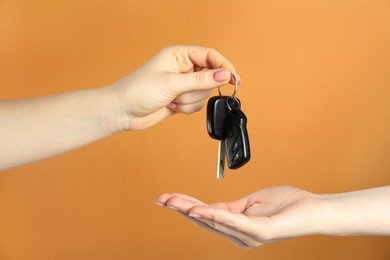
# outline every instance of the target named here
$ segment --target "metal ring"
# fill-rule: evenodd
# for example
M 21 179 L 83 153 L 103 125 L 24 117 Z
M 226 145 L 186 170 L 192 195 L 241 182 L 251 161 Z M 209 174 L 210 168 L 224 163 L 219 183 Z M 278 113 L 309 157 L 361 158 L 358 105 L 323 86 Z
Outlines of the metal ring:
M 236 101 L 238 105 L 238 109 L 240 109 L 240 103 L 236 97 L 229 96 L 228 98 L 227 96 L 226 102 L 227 108 L 231 111 L 232 109 L 231 104 L 230 106 L 229 101 L 230 99 L 233 100 L 232 104 L 233 106 Z
M 230 74 L 233 76 L 234 80 L 234 85 L 235 85 L 233 93 L 230 97 L 234 99 L 235 99 L 236 94 L 238 90 L 238 81 L 236 76 L 232 73 Z M 218 87 L 218 92 L 220 96 L 222 96 L 221 89 L 220 91 L 221 86 Z

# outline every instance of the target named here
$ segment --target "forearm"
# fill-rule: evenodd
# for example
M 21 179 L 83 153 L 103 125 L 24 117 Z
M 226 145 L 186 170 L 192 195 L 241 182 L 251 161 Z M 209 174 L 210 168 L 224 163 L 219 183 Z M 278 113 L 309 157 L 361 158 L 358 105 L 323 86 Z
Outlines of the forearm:
M 382 187 L 345 193 L 328 195 L 323 195 L 327 202 L 327 209 L 323 211 L 327 215 L 317 218 L 323 222 L 321 225 L 322 228 L 321 233 L 325 235 L 377 235 L 390 236 L 390 186 Z
M 123 129 L 125 118 L 118 113 L 119 105 L 115 100 L 115 94 L 110 87 L 86 90 L 52 96 L 28 99 L 7 101 L 0 101 L 0 170 L 14 167 L 50 157 L 66 152 L 98 140 Z

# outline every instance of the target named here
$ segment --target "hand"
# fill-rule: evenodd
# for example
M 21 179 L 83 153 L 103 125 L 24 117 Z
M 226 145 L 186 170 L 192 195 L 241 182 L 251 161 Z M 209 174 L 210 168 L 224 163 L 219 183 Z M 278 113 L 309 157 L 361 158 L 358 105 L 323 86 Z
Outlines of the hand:
M 196 224 L 205 229 L 228 239 L 241 248 L 251 248 L 293 237 L 308 235 L 361 235 L 390 236 L 390 209 L 389 205 L 390 195 L 390 186 L 380 187 L 343 193 L 318 195 L 289 186 L 282 186 L 260 190 L 237 201 L 226 203 L 218 203 L 207 205 L 200 201 L 187 195 L 177 193 L 160 195 L 156 201 L 156 203 L 178 211 L 187 218 Z
M 107 87 L 83 90 L 44 97 L 5 101 L 0 101 L 0 166 L 0 170 L 7 169 L 51 157 L 69 151 L 124 130 L 143 130 L 178 112 L 185 113 L 192 113 L 202 108 L 204 99 L 209 96 L 213 88 L 228 83 L 234 83 L 231 79 L 231 73 L 236 73 L 233 65 L 215 50 L 201 47 L 173 46 L 164 49 L 145 65 L 127 77 Z
M 187 195 L 176 193 L 160 195 L 156 201 L 156 203 L 178 211 L 189 220 L 201 227 L 225 238 L 231 241 L 239 247 L 247 249 L 293 237 L 317 233 L 321 217 L 318 216 L 319 210 L 325 203 L 324 199 L 319 195 L 314 194 L 292 187 L 284 186 L 260 190 L 237 201 L 225 203 L 217 203 L 208 205 L 194 198 Z
M 225 84 L 229 82 L 233 84 L 231 77 L 231 73 L 237 74 L 234 68 L 230 62 L 215 50 L 203 47 L 181 46 L 172 46 L 162 50 L 152 59 L 142 67 L 127 77 L 114 84 L 113 87 L 117 94 L 120 113 L 125 120 L 125 130 L 141 130 L 149 127 L 161 121 L 174 114 L 179 112 L 187 114 L 195 112 L 199 110 L 203 107 L 204 99 L 211 95 L 212 89 Z

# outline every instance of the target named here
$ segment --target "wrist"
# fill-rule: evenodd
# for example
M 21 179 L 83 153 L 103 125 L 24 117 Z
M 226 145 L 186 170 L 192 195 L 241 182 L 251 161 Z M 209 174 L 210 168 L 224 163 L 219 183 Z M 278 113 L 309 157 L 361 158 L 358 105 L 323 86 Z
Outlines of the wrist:
M 120 96 L 120 91 L 113 85 L 101 88 L 101 92 L 103 99 L 101 109 L 102 113 L 103 123 L 105 127 L 110 134 L 113 134 L 124 131 L 129 130 L 129 120 L 127 115 L 122 106 Z
M 314 218 L 315 223 L 316 221 L 316 229 L 314 230 L 314 234 L 323 235 L 341 235 L 337 232 L 340 232 L 339 227 L 341 218 L 337 215 L 338 207 L 338 194 L 319 194 L 319 201 L 317 209 Z
M 297 225 L 303 228 L 298 229 L 296 236 L 315 235 L 331 235 L 329 233 L 331 229 L 331 221 L 333 218 L 331 214 L 332 212 L 332 206 L 328 195 L 312 194 L 308 197 L 303 199 L 300 203 L 304 206 L 300 212 L 300 215 L 305 217 L 303 219 L 303 225 Z

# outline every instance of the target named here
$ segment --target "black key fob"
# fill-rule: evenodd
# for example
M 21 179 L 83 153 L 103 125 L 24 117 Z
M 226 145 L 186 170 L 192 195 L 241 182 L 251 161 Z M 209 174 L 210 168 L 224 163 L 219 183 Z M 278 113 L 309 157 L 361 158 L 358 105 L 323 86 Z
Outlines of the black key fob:
M 215 96 L 208 99 L 207 110 L 207 126 L 208 134 L 214 139 L 218 140 L 222 140 L 226 138 L 227 133 L 228 129 L 225 124 L 226 124 L 227 115 L 229 114 L 230 110 L 227 104 L 229 96 Z M 235 97 L 235 106 L 240 107 L 240 101 Z
M 238 169 L 249 161 L 251 156 L 250 153 L 249 139 L 247 129 L 246 127 L 247 123 L 247 119 L 245 115 L 241 110 L 236 108 L 232 108 L 227 115 L 225 127 L 227 131 L 225 140 L 226 154 L 229 169 Z

